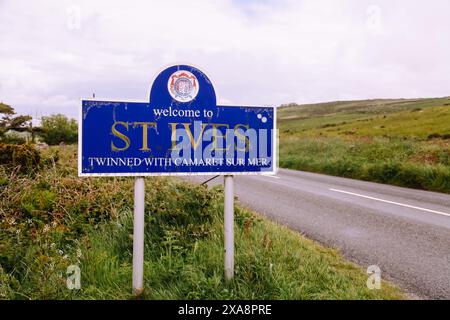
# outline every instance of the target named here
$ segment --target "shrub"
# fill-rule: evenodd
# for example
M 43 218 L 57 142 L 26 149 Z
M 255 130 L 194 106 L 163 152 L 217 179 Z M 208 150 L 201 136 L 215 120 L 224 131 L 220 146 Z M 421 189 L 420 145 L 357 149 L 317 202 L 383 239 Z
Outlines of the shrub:
M 6 144 L 0 144 L 0 165 L 3 165 L 8 168 L 18 168 L 19 171 L 24 172 L 30 172 L 37 169 L 40 163 L 41 158 L 40 154 L 36 148 L 29 144 L 20 145 Z
M 32 120 L 31 116 L 25 115 L 17 115 L 12 107 L 6 104 L 0 102 L 0 142 L 5 143 L 18 144 L 23 142 L 22 138 L 19 136 L 19 132 L 28 132 L 32 133 L 33 129 L 31 120 Z
M 411 188 L 420 189 L 424 189 L 426 186 L 427 166 L 419 166 L 411 164 L 404 164 L 398 174 L 396 178 L 398 184 L 402 184 L 407 186 Z
M 20 144 L 24 144 L 27 142 L 25 138 L 17 133 L 13 132 L 9 132 L 3 136 L 1 141 L 2 141 L 3 144 L 16 144 L 16 145 Z
M 385 183 L 392 183 L 397 176 L 401 170 L 401 167 L 399 163 L 391 162 L 386 163 L 371 165 L 368 169 L 368 173 L 367 177 L 371 180 L 376 182 Z
M 71 144 L 77 142 L 78 135 L 77 130 L 77 124 L 76 120 L 67 118 L 65 115 L 59 114 L 46 117 L 42 117 L 42 137 L 45 142 L 50 145 L 57 145 L 63 142 L 64 143 Z
M 33 217 L 44 220 L 52 218 L 49 214 L 52 210 L 56 198 L 56 194 L 48 190 L 41 190 L 39 187 L 30 194 L 27 194 L 23 197 L 22 202 L 22 208 L 25 215 L 29 217 Z

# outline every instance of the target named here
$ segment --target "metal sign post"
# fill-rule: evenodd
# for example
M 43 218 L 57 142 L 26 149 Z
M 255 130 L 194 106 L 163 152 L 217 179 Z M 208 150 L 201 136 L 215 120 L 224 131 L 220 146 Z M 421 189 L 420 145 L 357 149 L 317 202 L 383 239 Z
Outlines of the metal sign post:
M 225 273 L 225 277 L 226 281 L 232 280 L 234 276 L 234 183 L 232 175 L 225 175 L 224 178 L 224 241 L 225 255 L 224 259 Z
M 133 280 L 133 290 L 136 295 L 140 295 L 143 290 L 143 277 L 144 255 L 144 218 L 145 196 L 145 185 L 144 178 L 140 177 L 135 179 L 134 190 L 134 214 L 133 249 L 133 270 L 132 274 Z

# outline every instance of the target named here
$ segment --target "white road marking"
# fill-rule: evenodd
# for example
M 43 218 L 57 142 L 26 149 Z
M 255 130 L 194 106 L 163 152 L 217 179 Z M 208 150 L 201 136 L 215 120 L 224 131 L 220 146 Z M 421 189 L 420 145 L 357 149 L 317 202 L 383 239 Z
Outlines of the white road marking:
M 268 177 L 278 179 L 280 179 L 280 177 L 275 175 L 263 175 L 264 177 Z
M 328 189 L 335 192 L 337 192 L 352 195 L 360 197 L 378 201 L 382 202 L 396 205 L 405 207 L 419 210 L 437 214 L 450 217 L 450 213 L 447 213 L 433 210 L 415 206 L 405 204 L 386 200 L 378 198 L 368 196 L 350 192 L 342 190 L 334 189 Z

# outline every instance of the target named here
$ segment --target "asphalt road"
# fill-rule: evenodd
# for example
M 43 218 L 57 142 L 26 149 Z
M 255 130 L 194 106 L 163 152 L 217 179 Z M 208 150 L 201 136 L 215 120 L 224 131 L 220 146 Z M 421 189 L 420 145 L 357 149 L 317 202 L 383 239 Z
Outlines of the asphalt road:
M 304 172 L 280 169 L 277 176 L 235 176 L 235 191 L 240 203 L 325 245 L 339 249 L 345 257 L 365 268 L 371 265 L 378 265 L 382 271 L 382 278 L 392 281 L 414 296 L 421 298 L 450 299 L 450 195 L 416 190 Z M 211 177 L 198 176 L 188 178 L 196 182 L 205 181 Z M 212 185 L 224 182 L 223 178 L 219 177 L 208 184 Z

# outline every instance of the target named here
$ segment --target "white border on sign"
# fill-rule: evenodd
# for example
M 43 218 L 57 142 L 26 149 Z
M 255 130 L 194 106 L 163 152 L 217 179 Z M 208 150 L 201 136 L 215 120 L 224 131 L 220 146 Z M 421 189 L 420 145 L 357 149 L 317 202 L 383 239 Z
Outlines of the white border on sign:
M 82 109 L 82 101 L 120 102 L 149 103 L 150 101 L 150 95 L 152 86 L 159 74 L 167 68 L 179 65 L 186 65 L 196 68 L 205 74 L 212 83 L 214 83 L 208 75 L 201 69 L 194 65 L 187 63 L 177 63 L 175 64 L 170 64 L 163 68 L 154 76 L 147 93 L 147 100 L 141 100 L 123 99 L 119 100 L 115 99 L 106 99 L 94 98 L 80 99 L 78 123 L 78 177 L 134 177 L 157 176 L 200 176 L 233 175 L 261 175 L 263 176 L 276 175 L 278 171 L 278 142 L 277 119 L 277 107 L 273 106 L 257 106 L 239 105 L 239 107 L 250 108 L 272 108 L 274 116 L 274 128 L 272 134 L 272 171 L 258 172 L 181 172 L 153 173 L 149 172 L 143 173 L 82 173 L 82 135 L 83 129 L 82 122 L 83 118 Z M 216 96 L 216 107 L 219 96 L 215 87 L 213 85 Z M 218 106 L 228 106 L 222 104 Z M 236 107 L 238 106 L 233 106 L 227 105 L 230 107 Z

